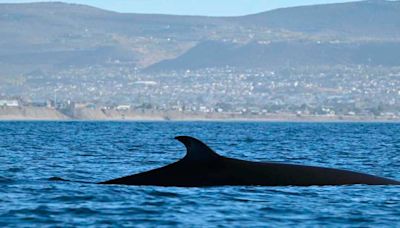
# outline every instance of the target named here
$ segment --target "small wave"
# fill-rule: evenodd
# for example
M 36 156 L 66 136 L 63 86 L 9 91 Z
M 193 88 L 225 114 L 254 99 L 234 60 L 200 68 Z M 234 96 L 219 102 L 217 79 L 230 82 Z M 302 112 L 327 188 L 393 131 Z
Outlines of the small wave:
M 150 192 L 149 193 L 149 194 L 154 196 L 169 197 L 179 197 L 180 195 L 180 194 L 172 192 L 156 191 L 157 190 Z
M 250 143 L 257 141 L 253 138 L 251 137 L 245 137 L 243 141 L 243 142 Z
M 6 184 L 14 182 L 14 180 L 12 180 L 12 179 L 0 176 L 0 184 Z
M 47 179 L 50 181 L 54 181 L 69 182 L 77 183 L 90 184 L 96 184 L 96 182 L 81 181 L 79 180 L 70 180 L 64 179 L 60 177 L 52 177 Z
M 77 208 L 68 208 L 67 211 L 71 213 L 82 215 L 92 215 L 96 214 L 96 211 L 90 208 L 86 207 L 81 207 Z
M 18 172 L 23 171 L 23 169 L 19 167 L 11 167 L 13 168 L 9 168 L 7 171 L 14 173 Z
M 53 197 L 52 200 L 66 202 L 73 202 L 86 201 L 90 201 L 95 199 L 95 196 L 89 195 L 80 196 L 72 195 L 64 195 L 60 196 Z

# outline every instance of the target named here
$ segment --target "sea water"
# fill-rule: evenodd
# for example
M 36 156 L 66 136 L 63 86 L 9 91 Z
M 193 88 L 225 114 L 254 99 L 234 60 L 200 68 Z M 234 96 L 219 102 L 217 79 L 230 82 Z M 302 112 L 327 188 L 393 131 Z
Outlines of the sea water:
M 173 138 L 178 135 L 186 135 L 198 137 L 221 155 L 240 159 L 256 161 L 273 161 L 348 169 L 400 180 L 400 124 L 388 123 L 277 123 L 255 122 L 0 122 L 0 226 L 46 227 L 91 226 L 95 227 L 122 226 L 150 227 L 161 226 L 201 227 L 218 226 L 222 227 L 265 226 L 273 227 L 288 226 L 385 226 L 389 227 L 400 226 L 400 186 L 367 186 L 363 185 L 319 187 L 279 187 L 235 186 L 192 188 L 137 186 L 98 185 L 88 183 L 53 181 L 48 179 L 55 176 L 78 181 L 97 182 L 148 170 L 169 164 L 183 157 L 185 153 L 185 147 Z

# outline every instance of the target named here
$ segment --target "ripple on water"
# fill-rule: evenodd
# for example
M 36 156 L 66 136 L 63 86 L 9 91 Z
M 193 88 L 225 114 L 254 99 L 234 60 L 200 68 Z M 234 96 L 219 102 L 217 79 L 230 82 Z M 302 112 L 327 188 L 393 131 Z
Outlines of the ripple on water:
M 292 187 L 238 187 L 176 188 L 133 186 L 110 186 L 60 181 L 46 178 L 57 176 L 67 179 L 95 182 L 147 170 L 168 164 L 182 157 L 185 149 L 172 138 L 177 135 L 191 135 L 201 138 L 223 155 L 253 160 L 293 162 L 349 169 L 400 179 L 399 124 L 361 124 L 265 123 L 143 122 L 0 122 L 0 175 L 0 226 L 94 226 L 137 226 L 141 227 L 168 226 L 197 227 L 220 226 L 226 227 L 263 226 L 279 227 L 284 226 L 384 226 L 393 227 L 400 226 L 400 199 L 398 186 Z

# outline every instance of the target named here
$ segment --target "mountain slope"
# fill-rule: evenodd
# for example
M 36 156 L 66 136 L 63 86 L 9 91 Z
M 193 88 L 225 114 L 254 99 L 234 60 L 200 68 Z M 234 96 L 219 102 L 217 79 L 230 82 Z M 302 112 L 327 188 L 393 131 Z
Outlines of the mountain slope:
M 200 38 L 196 33 L 197 27 L 212 26 L 219 21 L 210 22 L 205 18 L 193 17 L 158 15 L 124 14 L 107 11 L 83 5 L 60 3 L 0 4 L 0 61 L 0 65 L 22 65 L 31 67 L 21 69 L 22 73 L 44 67 L 54 67 L 54 65 L 63 66 L 63 59 L 68 58 L 59 55 L 74 56 L 71 60 L 73 65 L 82 65 L 81 60 L 87 57 L 93 60 L 93 53 L 100 55 L 97 59 L 97 64 L 104 64 L 104 60 L 118 57 L 118 51 L 112 53 L 111 50 L 124 50 L 125 54 L 120 59 L 124 59 L 128 51 L 133 58 L 129 60 L 138 63 L 141 59 L 148 58 L 150 63 L 156 62 L 165 55 L 169 57 L 181 54 L 180 41 L 185 47 L 186 38 L 191 42 Z M 175 42 L 173 47 L 168 46 L 168 39 L 174 38 Z M 108 52 L 93 50 L 103 50 L 108 47 Z M 94 61 L 85 61 L 89 64 L 94 64 Z M 37 67 L 31 63 L 37 63 Z
M 113 12 L 82 5 L 50 2 L 50 3 L 0 4 L 0 74 L 28 74 L 32 71 L 47 69 L 59 70 L 66 67 L 78 67 L 107 64 L 114 59 L 120 61 L 142 68 L 155 64 L 152 68 L 174 68 L 166 64 L 206 67 L 221 64 L 210 64 L 210 59 L 215 59 L 215 62 L 257 66 L 266 64 L 242 63 L 247 61 L 239 56 L 245 56 L 249 59 L 256 59 L 260 56 L 272 55 L 269 60 L 278 64 L 286 64 L 285 58 L 293 62 L 299 61 L 294 55 L 304 56 L 310 63 L 319 62 L 324 58 L 312 43 L 320 39 L 324 43 L 338 40 L 349 45 L 338 48 L 343 50 L 353 45 L 361 45 L 368 42 L 383 43 L 400 42 L 400 1 L 369 1 L 300 7 L 286 8 L 240 17 L 213 17 L 131 14 Z M 307 47 L 298 43 L 304 42 L 313 47 L 310 52 L 300 51 Z M 274 45 L 265 47 L 255 45 L 272 41 Z M 335 54 L 335 48 L 329 48 L 326 52 Z M 291 51 L 281 51 L 278 47 L 279 42 L 282 49 L 294 49 Z M 271 54 L 265 55 L 259 54 L 260 49 Z M 203 53 L 214 53 L 212 58 Z M 328 60 L 323 63 L 331 64 Z M 214 41 L 208 44 L 207 40 Z M 179 62 L 175 64 L 173 59 Z M 332 64 L 339 62 L 335 60 Z
M 373 1 L 367 1 L 321 5 L 307 6 L 279 9 L 271 11 L 242 17 L 237 20 L 243 24 L 263 26 L 275 29 L 281 29 L 309 33 L 315 33 L 329 35 L 359 37 L 394 38 L 400 38 L 400 1 L 371 0 Z
M 150 71 L 180 70 L 230 66 L 248 68 L 259 68 L 288 67 L 326 65 L 372 65 L 395 66 L 400 65 L 400 43 L 394 42 L 387 42 L 383 43 L 379 42 L 372 43 L 352 44 L 304 42 L 275 42 L 267 44 L 262 44 L 253 42 L 245 45 L 241 45 L 230 43 L 224 43 L 209 41 L 198 45 L 176 59 L 166 60 L 151 66 L 145 70 Z

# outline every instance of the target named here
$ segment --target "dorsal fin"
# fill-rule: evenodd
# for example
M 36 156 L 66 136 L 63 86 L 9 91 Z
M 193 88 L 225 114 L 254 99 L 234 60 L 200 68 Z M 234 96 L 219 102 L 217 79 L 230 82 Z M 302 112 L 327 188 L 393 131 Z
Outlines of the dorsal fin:
M 184 144 L 187 150 L 186 156 L 182 159 L 193 161 L 206 161 L 214 159 L 220 157 L 220 156 L 205 144 L 199 140 L 195 138 L 187 136 L 178 136 L 174 138 L 176 139 Z

